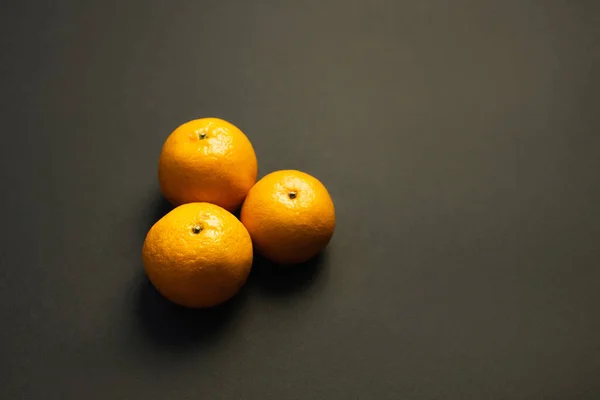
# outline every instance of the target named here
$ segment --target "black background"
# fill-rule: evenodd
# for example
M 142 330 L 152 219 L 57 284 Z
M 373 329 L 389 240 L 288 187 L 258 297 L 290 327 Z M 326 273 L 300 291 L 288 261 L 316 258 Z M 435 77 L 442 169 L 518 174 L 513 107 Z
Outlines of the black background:
M 1 399 L 600 399 L 600 202 L 599 1 L 369 1 L 365 0 L 279 1 L 2 1 L 0 19 L 2 236 L 0 258 Z M 281 272 L 259 262 L 242 294 L 224 307 L 203 312 L 180 309 L 161 299 L 144 278 L 140 248 L 149 227 L 169 209 L 158 193 L 156 170 L 161 145 L 171 131 L 186 120 L 215 115 L 241 126 L 256 147 L 261 176 L 276 169 L 296 168 L 315 175 L 328 187 L 337 207 L 338 227 L 327 253 L 300 269 Z

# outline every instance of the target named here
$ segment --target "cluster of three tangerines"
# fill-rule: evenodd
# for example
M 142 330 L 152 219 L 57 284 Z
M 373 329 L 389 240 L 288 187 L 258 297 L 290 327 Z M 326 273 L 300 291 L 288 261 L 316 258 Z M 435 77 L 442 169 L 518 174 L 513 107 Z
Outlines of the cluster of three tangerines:
M 149 279 L 160 293 L 172 302 L 186 307 L 199 308 L 211 307 L 223 303 L 235 295 L 245 283 L 252 267 L 254 248 L 266 258 L 278 264 L 297 264 L 312 258 L 326 246 L 332 237 L 335 225 L 335 210 L 328 191 L 320 181 L 308 174 L 294 170 L 283 170 L 270 173 L 257 182 L 258 167 L 254 149 L 248 138 L 239 128 L 228 122 L 217 118 L 202 118 L 185 123 L 170 134 L 163 146 L 159 161 L 158 176 L 163 196 L 176 207 L 157 222 L 147 234 L 142 251 L 144 265 Z M 240 221 L 232 213 L 241 207 Z

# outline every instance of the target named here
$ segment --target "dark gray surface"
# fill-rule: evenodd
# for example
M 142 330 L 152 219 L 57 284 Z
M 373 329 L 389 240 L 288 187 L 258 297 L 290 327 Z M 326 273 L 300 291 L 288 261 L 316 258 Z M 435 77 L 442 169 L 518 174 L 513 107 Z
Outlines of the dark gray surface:
M 158 1 L 63 1 L 3 1 L 0 16 L 2 143 L 0 149 L 3 221 L 0 254 L 0 399 L 600 399 L 600 226 L 599 1 Z M 314 174 L 328 186 L 337 208 L 338 228 L 327 253 L 303 270 L 281 275 L 261 267 L 235 301 L 216 311 L 200 313 L 174 308 L 158 297 L 144 277 L 139 253 L 146 231 L 167 209 L 159 197 L 155 167 L 163 140 L 180 123 L 202 116 L 220 116 L 242 127 L 256 147 L 261 176 L 275 169 L 296 168 Z

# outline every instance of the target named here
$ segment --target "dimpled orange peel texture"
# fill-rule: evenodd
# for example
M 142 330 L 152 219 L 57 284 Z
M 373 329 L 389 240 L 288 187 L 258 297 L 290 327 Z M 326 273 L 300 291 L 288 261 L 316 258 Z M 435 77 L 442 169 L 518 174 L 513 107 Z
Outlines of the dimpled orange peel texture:
M 241 130 L 229 122 L 216 118 L 203 118 L 188 122 L 178 127 L 167 139 L 163 146 L 159 161 L 158 174 L 161 190 L 166 199 L 175 206 L 192 202 L 209 202 L 220 206 L 230 211 L 234 211 L 240 206 L 248 192 L 257 180 L 257 161 L 255 152 L 249 140 Z
M 145 269 L 150 280 L 159 292 L 165 297 L 175 303 L 186 307 L 199 308 L 211 307 L 223 303 L 235 295 L 244 285 L 252 266 L 253 250 L 250 236 L 246 229 L 236 217 L 221 207 L 207 203 L 188 203 L 174 209 L 157 222 L 149 231 L 145 240 L 142 253 Z
M 270 260 L 282 264 L 294 264 L 306 261 L 313 257 L 326 247 L 332 237 L 335 226 L 335 211 L 333 202 L 326 188 L 319 180 L 308 174 L 293 170 L 282 170 L 266 175 L 250 190 L 242 207 L 241 220 L 248 230 L 256 250 Z

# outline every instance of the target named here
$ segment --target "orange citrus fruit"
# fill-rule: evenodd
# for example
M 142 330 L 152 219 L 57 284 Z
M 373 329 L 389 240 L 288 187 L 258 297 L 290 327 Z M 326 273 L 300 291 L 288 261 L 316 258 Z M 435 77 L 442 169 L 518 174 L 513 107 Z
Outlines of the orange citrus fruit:
M 145 269 L 150 280 L 159 292 L 165 297 L 175 303 L 186 307 L 201 308 L 214 306 L 226 301 L 235 295 L 245 283 L 251 269 L 253 254 L 251 239 L 246 229 L 236 217 L 221 207 L 207 203 L 190 203 L 175 208 L 161 219 L 150 229 L 145 240 L 142 253 Z
M 248 194 L 242 207 L 241 220 L 248 230 L 256 249 L 268 259 L 281 264 L 294 264 L 308 260 L 325 248 L 333 235 L 335 224 L 335 212 L 334 205 L 326 188 L 319 180 L 303 172 L 292 170 L 284 170 L 268 174 L 255 184 Z
M 220 206 L 232 212 L 240 206 L 249 190 L 256 181 L 257 173 L 257 159 L 251 143 L 241 130 L 229 122 L 216 118 L 202 118 L 185 123 L 172 132 L 164 144 L 160 156 L 158 173 L 161 190 L 166 199 L 175 206 L 192 202 L 209 202 Z

